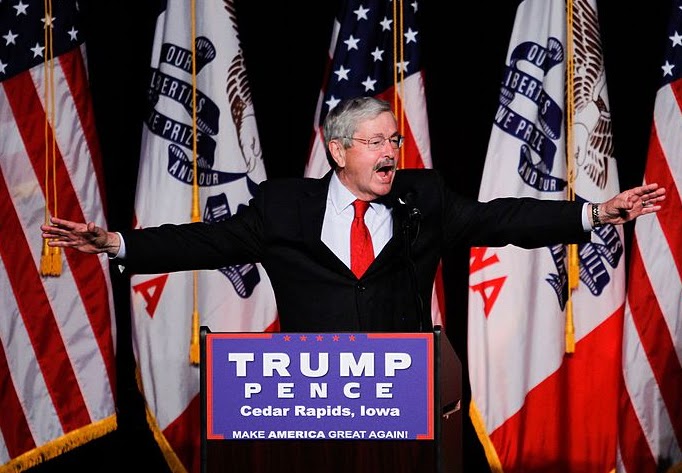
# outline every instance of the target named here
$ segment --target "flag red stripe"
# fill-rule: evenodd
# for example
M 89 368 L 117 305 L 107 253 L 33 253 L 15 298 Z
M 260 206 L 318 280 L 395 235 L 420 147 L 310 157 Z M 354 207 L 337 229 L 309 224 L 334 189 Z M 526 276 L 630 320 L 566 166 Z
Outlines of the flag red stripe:
M 107 214 L 106 199 L 103 191 L 105 187 L 103 165 L 100 146 L 96 131 L 95 121 L 84 62 L 80 49 L 75 49 L 58 57 L 78 114 L 83 133 L 91 156 L 91 161 L 94 168 L 100 194 L 101 204 L 105 215 Z
M 12 458 L 32 449 L 36 446 L 31 433 L 22 407 L 18 398 L 15 386 L 13 385 L 9 367 L 3 345 L 0 342 L 0 406 L 2 406 L 2 415 L 0 415 L 0 431 L 9 454 Z M 0 178 L 0 202 L 9 202 L 7 191 L 4 180 Z M 4 205 L 0 203 L 0 210 L 4 213 Z M 0 246 L 0 254 L 2 254 L 2 246 Z
M 417 147 L 417 142 L 411 129 L 408 121 L 404 120 L 405 129 L 401 132 L 405 135 L 404 145 L 401 149 L 402 162 L 400 167 L 404 169 L 425 168 L 419 149 Z M 394 87 L 391 87 L 381 93 L 375 96 L 392 104 L 394 101 Z M 394 105 L 394 110 L 404 110 L 400 97 L 398 96 L 399 103 Z M 398 122 L 400 126 L 401 121 L 400 117 L 398 116 Z
M 70 431 L 91 422 L 83 397 L 50 304 L 37 271 L 29 268 L 36 269 L 31 252 L 26 240 L 12 237 L 12 241 L 0 241 L 2 245 L 12 245 L 14 250 L 3 255 L 8 275 L 17 298 L 17 302 L 47 386 L 59 418 L 65 431 Z M 34 123 L 44 123 L 45 115 L 29 73 L 22 73 L 8 80 L 3 83 L 20 134 L 28 152 L 28 156 L 42 187 L 44 183 L 44 132 L 42 127 L 36 127 Z M 24 231 L 13 209 L 7 209 L 1 238 L 6 238 L 12 235 L 23 235 Z M 57 182 L 69 180 L 61 163 L 57 166 L 61 171 Z M 77 200 L 60 190 L 60 196 L 66 197 L 66 206 Z M 39 235 L 39 229 L 35 229 L 37 239 Z M 5 190 L 9 202 L 9 193 Z
M 656 473 L 657 469 L 657 464 L 652 454 L 632 404 L 631 399 L 624 390 L 625 394 L 621 397 L 619 411 L 619 441 L 621 458 L 627 472 L 648 473 Z
M 682 367 L 676 355 L 674 343 L 652 286 L 646 272 L 636 239 L 631 250 L 631 274 L 638 284 L 631 284 L 628 290 L 628 301 L 641 344 L 647 356 L 672 423 L 679 444 L 682 440 L 682 402 Z
M 682 204 L 680 197 L 680 192 L 670 171 L 655 128 L 653 126 L 650 141 L 650 145 L 645 172 L 645 182 L 655 182 L 666 188 L 666 200 L 657 214 L 658 219 L 666 238 L 671 253 L 678 271 L 678 277 L 682 280 L 682 221 L 679 214 Z
M 0 197 L 3 219 L 3 230 L 0 234 L 0 249 L 12 290 L 16 296 L 17 304 L 30 339 L 50 396 L 64 430 L 68 431 L 90 422 L 89 416 L 59 330 L 55 321 L 53 313 L 34 264 L 30 249 L 25 239 L 12 237 L 12 235 L 23 235 L 23 230 L 14 209 L 10 206 L 11 198 L 3 176 L 0 180 Z M 3 250 L 12 247 L 12 251 Z

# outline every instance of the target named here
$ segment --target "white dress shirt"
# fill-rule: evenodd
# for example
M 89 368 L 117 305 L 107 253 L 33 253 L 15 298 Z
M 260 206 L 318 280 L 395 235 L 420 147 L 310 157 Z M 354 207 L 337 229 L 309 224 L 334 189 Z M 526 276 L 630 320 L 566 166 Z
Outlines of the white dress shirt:
M 354 216 L 353 201 L 357 199 L 339 180 L 336 173 L 332 173 L 331 179 L 326 201 L 326 206 L 321 235 L 322 242 L 345 264 L 350 268 L 350 229 Z M 375 258 L 392 237 L 392 211 L 382 204 L 371 202 L 364 219 L 371 236 Z

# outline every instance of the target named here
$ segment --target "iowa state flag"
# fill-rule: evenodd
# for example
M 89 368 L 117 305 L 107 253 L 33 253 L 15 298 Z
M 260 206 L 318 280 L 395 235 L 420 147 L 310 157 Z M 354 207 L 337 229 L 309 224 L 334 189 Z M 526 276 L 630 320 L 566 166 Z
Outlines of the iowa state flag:
M 607 472 L 615 468 L 616 422 L 620 374 L 621 342 L 624 301 L 624 253 L 622 227 L 607 225 L 592 232 L 592 242 L 577 246 L 578 268 L 570 269 L 565 244 L 532 250 L 511 247 L 471 249 L 468 333 L 468 355 L 472 397 L 470 414 L 493 471 L 516 472 Z M 503 74 L 498 107 L 494 120 L 478 199 L 485 201 L 501 196 L 524 196 L 555 200 L 568 199 L 569 175 L 574 176 L 575 201 L 601 203 L 619 192 L 617 168 L 612 152 L 610 111 L 595 0 L 576 0 L 567 6 L 563 0 L 523 0 L 518 7 Z M 579 275 L 577 289 L 569 289 L 568 273 Z M 572 82 L 566 82 L 568 59 L 572 60 Z M 567 37 L 567 20 L 571 20 L 571 35 Z
M 101 436 L 116 429 L 115 398 L 116 388 L 115 325 L 107 255 L 93 256 L 71 250 L 54 252 L 49 264 L 44 264 L 40 226 L 50 215 L 77 221 L 92 221 L 106 229 L 104 180 L 99 142 L 96 132 L 86 66 L 85 39 L 80 27 L 78 8 L 75 1 L 50 2 L 23 0 L 0 3 L 0 388 L 0 471 L 19 472 Z
M 193 185 L 198 187 L 199 220 L 210 222 L 225 219 L 250 200 L 254 186 L 266 178 L 249 86 L 237 34 L 233 2 L 196 2 L 196 30 L 192 35 L 192 2 L 171 0 L 158 18 L 152 55 L 148 113 L 143 134 L 135 209 L 137 228 L 193 221 Z M 199 367 L 190 362 L 190 339 L 193 333 L 192 315 L 196 308 L 201 323 L 215 332 L 228 331 L 262 332 L 276 324 L 276 308 L 269 279 L 260 265 L 244 264 L 208 271 L 134 276 L 131 281 L 133 346 L 152 429 L 172 471 L 198 472 L 200 448 Z M 193 115 L 196 119 L 196 177 L 194 169 Z M 193 83 L 196 83 L 196 109 L 193 108 Z

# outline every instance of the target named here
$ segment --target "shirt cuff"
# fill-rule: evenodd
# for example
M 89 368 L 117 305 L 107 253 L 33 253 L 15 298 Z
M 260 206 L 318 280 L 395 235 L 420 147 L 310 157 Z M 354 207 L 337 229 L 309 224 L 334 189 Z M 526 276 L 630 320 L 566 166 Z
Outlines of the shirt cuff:
M 588 207 L 589 203 L 585 203 L 583 204 L 582 215 L 582 225 L 585 232 L 589 232 L 593 230 L 592 226 L 590 222 L 588 212 L 589 208 Z M 123 249 L 123 243 L 121 238 L 121 246 Z

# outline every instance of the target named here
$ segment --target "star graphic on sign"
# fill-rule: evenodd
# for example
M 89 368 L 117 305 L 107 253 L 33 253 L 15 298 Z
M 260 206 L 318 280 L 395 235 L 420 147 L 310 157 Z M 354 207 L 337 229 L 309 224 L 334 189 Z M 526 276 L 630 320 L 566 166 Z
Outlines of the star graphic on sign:
M 338 342 L 340 338 L 338 335 L 334 335 L 332 338 L 332 339 L 334 342 Z
M 325 338 L 321 335 L 317 335 L 316 338 L 317 341 L 319 342 L 323 341 L 323 338 Z
M 10 29 L 6 35 L 3 35 L 3 39 L 4 37 L 6 41 L 6 45 L 12 44 L 16 44 L 15 39 L 19 36 L 16 34 L 14 34 Z
M 307 341 L 307 337 L 306 335 L 302 335 L 299 337 L 300 341 Z
M 285 335 L 284 337 L 284 341 L 288 341 L 287 342 L 291 340 L 291 339 L 290 335 Z
M 38 44 L 40 43 L 36 43 L 36 45 L 32 48 L 30 48 L 32 52 L 33 50 L 34 56 L 34 58 L 39 56 L 42 57 L 43 55 L 43 50 L 46 49 Z
M 356 335 L 350 335 L 349 338 L 350 341 L 356 341 L 355 336 Z
M 664 76 L 671 75 L 672 77 L 672 71 L 675 66 L 674 64 L 670 64 L 667 60 L 665 64 L 665 65 L 662 66 Z

